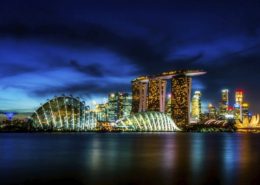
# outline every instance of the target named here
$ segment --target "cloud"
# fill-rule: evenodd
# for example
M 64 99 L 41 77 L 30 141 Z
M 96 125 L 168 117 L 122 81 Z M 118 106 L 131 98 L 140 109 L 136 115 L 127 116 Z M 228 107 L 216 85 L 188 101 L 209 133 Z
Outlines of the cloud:
M 107 96 L 108 93 L 113 92 L 129 92 L 131 87 L 128 83 L 105 83 L 101 84 L 96 81 L 90 82 L 84 81 L 84 82 L 77 84 L 73 84 L 68 86 L 50 87 L 45 87 L 38 89 L 36 89 L 31 93 L 35 96 L 41 97 L 43 96 L 47 96 L 51 94 L 55 95 L 70 94 L 78 94 L 79 96 L 86 97 L 90 97 L 93 95 L 98 95 Z
M 41 96 L 51 96 L 62 93 L 70 93 L 90 96 L 94 94 L 104 95 L 110 91 L 120 90 L 130 91 L 130 79 L 137 76 L 155 74 L 174 69 L 203 69 L 207 71 L 207 75 L 194 78 L 194 87 L 203 90 L 203 98 L 218 101 L 220 88 L 245 88 L 249 95 L 248 99 L 258 105 L 252 107 L 259 110 L 260 103 L 258 99 L 259 87 L 254 79 L 260 78 L 256 68 L 260 68 L 259 59 L 260 27 L 258 23 L 260 13 L 257 9 L 259 2 L 218 2 L 217 4 L 205 2 L 200 4 L 194 2 L 184 3 L 173 3 L 169 2 L 156 5 L 150 2 L 149 6 L 144 3 L 133 4 L 117 3 L 115 7 L 112 3 L 106 7 L 100 7 L 99 3 L 87 3 L 82 1 L 81 4 L 64 2 L 62 7 L 58 1 L 50 1 L 39 4 L 29 0 L 30 7 L 26 2 L 13 1 L 0 6 L 0 15 L 7 17 L 0 22 L 0 60 L 1 66 L 0 71 L 1 83 L 0 88 L 6 90 L 13 88 L 24 91 L 28 95 L 39 100 Z M 235 7 L 234 3 L 243 4 Z M 52 74 L 57 72 L 57 76 Z
M 84 66 L 80 65 L 77 61 L 73 60 L 70 61 L 70 66 L 71 66 L 77 70 L 77 71 L 88 74 L 88 75 L 96 77 L 104 77 L 104 72 L 105 72 L 99 64 L 91 64 Z

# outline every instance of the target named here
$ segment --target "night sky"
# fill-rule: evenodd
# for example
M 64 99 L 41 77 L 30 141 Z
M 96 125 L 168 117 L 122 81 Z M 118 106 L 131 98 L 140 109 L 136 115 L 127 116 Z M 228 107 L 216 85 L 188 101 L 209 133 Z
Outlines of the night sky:
M 244 89 L 246 96 L 246 100 L 250 103 L 252 112 L 260 112 L 260 1 L 245 0 L 217 1 L 202 1 L 198 0 L 186 1 L 159 1 L 155 3 L 148 1 L 114 1 L 108 0 L 100 1 L 74 0 L 68 1 L 42 0 L 0 0 L 0 109 L 11 110 L 32 110 L 55 95 L 70 94 L 83 98 L 88 102 L 95 100 L 101 103 L 110 91 L 123 91 L 130 92 L 131 87 L 130 81 L 137 76 L 155 74 L 176 69 L 201 69 L 208 71 L 206 75 L 194 78 L 193 83 L 193 90 L 202 90 L 204 106 L 209 102 L 218 103 L 222 88 L 229 88 L 232 94 L 235 89 Z

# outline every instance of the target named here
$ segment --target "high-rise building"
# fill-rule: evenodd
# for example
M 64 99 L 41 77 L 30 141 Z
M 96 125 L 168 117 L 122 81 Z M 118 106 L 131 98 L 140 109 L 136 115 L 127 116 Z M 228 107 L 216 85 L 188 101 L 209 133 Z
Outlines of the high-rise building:
M 128 116 L 131 114 L 132 102 L 132 96 L 130 94 L 126 93 L 121 93 L 121 95 L 119 97 L 119 110 L 118 119 Z
M 191 108 L 192 106 L 191 115 L 192 119 L 194 119 L 196 121 L 200 121 L 201 115 L 201 92 L 199 91 L 195 91 L 195 92 L 192 98 L 192 104 Z
M 235 103 L 234 106 L 234 118 L 238 120 L 239 119 L 243 120 L 242 119 L 242 108 L 240 104 Z
M 242 102 L 242 118 L 244 119 L 249 117 L 249 104 L 244 102 L 243 104 Z
M 226 114 L 228 113 L 229 99 L 229 91 L 228 89 L 224 89 L 223 91 L 222 89 L 222 94 L 220 104 L 219 110 L 220 108 L 219 113 L 221 118 L 225 118 Z
M 239 119 L 242 120 L 243 118 L 242 110 L 242 106 L 243 102 L 244 94 L 243 90 L 237 90 L 235 93 L 235 102 L 236 102 L 234 106 L 235 118 L 235 119 Z
M 128 93 L 124 93 L 119 92 L 115 93 L 110 93 L 108 99 L 108 121 L 113 122 L 114 122 L 119 119 L 124 117 L 130 115 L 131 111 L 132 103 L 132 97 Z
M 148 103 L 147 99 L 148 93 L 147 95 L 148 87 L 148 81 L 149 83 L 148 77 L 144 76 L 142 76 L 132 81 L 132 109 L 131 111 L 132 113 L 143 112 L 147 110 Z
M 209 114 L 208 118 L 211 119 L 216 119 L 217 115 L 216 107 L 214 106 L 210 103 L 209 105 L 208 103 L 208 116 Z
M 180 75 L 180 76 L 173 78 L 172 81 L 171 93 L 172 93 L 171 97 L 172 109 L 172 116 L 173 120 L 177 123 L 178 126 L 182 127 L 190 123 L 190 102 L 191 88 L 192 78 L 189 76 Z
M 170 92 L 167 96 L 166 102 L 166 106 L 165 111 L 166 109 L 166 114 L 171 117 L 172 113 L 171 106 L 171 95 Z
M 148 107 L 149 111 L 165 112 L 165 103 L 166 91 L 166 87 L 167 83 L 166 80 L 161 80 L 163 79 L 154 78 L 156 79 L 151 79 L 149 84 L 148 101 Z
M 147 111 L 153 111 L 167 113 L 171 112 L 171 116 L 178 126 L 182 127 L 190 123 L 190 99 L 192 80 L 192 76 L 202 75 L 206 72 L 199 70 L 172 70 L 174 71 L 164 72 L 158 75 L 148 76 L 142 76 L 137 78 L 132 81 L 132 94 L 133 98 L 132 105 L 132 113 L 142 112 Z M 171 95 L 170 100 L 167 100 L 166 91 L 168 86 L 170 87 Z M 170 101 L 170 109 L 168 106 Z M 167 84 L 170 80 L 170 82 L 167 86 Z
M 96 106 L 94 112 L 96 113 L 97 121 L 108 121 L 108 103 L 103 103 L 105 104 L 96 104 Z
M 244 94 L 243 90 L 238 90 L 235 92 L 235 96 L 236 104 L 242 105 L 243 101 Z

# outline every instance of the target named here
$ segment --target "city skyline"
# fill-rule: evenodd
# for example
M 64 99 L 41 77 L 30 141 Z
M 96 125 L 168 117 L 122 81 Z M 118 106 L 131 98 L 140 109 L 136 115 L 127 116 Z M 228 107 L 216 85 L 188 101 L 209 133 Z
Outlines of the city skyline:
M 256 80 L 260 77 L 256 69 L 260 67 L 259 58 L 260 28 L 258 22 L 259 16 L 258 9 L 260 4 L 256 1 L 247 2 L 239 1 L 219 2 L 214 4 L 205 2 L 198 4 L 192 2 L 174 3 L 166 2 L 159 5 L 152 3 L 123 3 L 118 1 L 106 2 L 81 2 L 77 4 L 70 1 L 64 1 L 62 7 L 58 1 L 46 1 L 42 3 L 31 1 L 1 1 L 0 15 L 6 19 L 0 21 L 0 101 L 1 109 L 13 110 L 18 109 L 27 109 L 32 111 L 47 99 L 55 95 L 70 94 L 81 97 L 89 101 L 95 100 L 100 102 L 111 92 L 131 92 L 131 80 L 141 75 L 150 75 L 177 69 L 201 69 L 208 71 L 206 75 L 193 79 L 193 91 L 198 90 L 202 92 L 202 101 L 204 105 L 211 102 L 217 106 L 221 97 L 221 89 L 229 89 L 231 93 L 238 89 L 244 89 L 247 101 L 250 105 L 251 112 L 258 113 L 260 109 L 260 100 L 258 96 L 260 88 Z M 234 96 L 229 98 L 234 103 Z

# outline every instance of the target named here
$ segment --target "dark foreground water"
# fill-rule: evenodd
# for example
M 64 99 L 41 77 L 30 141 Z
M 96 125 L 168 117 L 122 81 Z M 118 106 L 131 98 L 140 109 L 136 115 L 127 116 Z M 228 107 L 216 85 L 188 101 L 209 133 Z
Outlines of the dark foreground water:
M 0 184 L 81 184 L 113 185 L 116 184 L 124 185 L 137 184 L 149 185 L 154 184 L 199 184 L 203 184 L 207 185 L 216 184 L 260 184 L 260 135 L 254 134 L 245 134 L 223 133 L 213 134 L 191 133 L 120 133 L 116 134 L 108 133 L 106 134 L 98 133 L 47 133 L 23 134 L 10 133 L 6 134 L 0 134 Z

